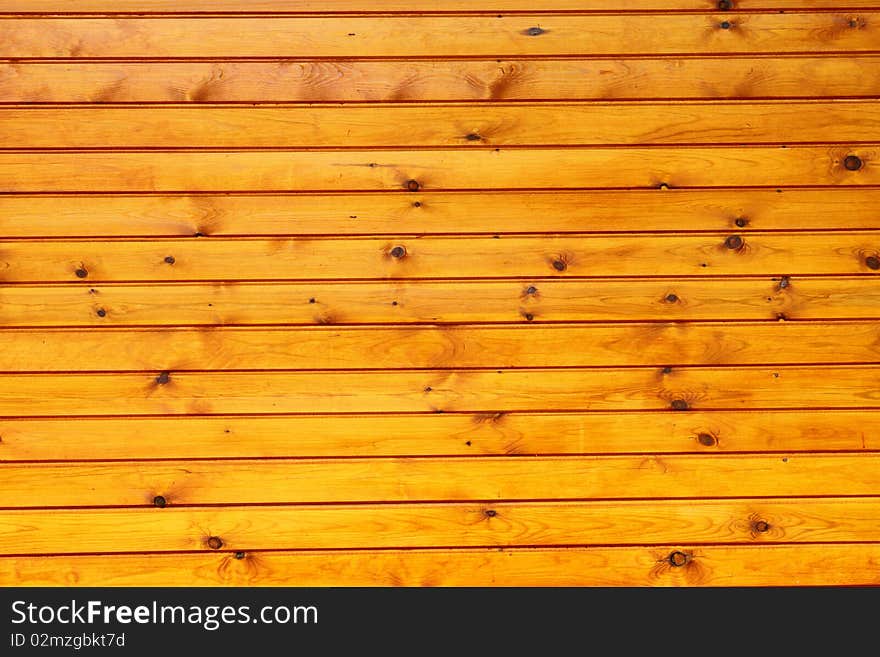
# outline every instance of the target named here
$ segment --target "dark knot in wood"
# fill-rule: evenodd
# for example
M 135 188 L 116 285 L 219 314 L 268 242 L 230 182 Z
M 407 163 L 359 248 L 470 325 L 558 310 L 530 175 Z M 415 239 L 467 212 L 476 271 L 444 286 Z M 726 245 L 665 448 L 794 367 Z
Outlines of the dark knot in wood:
M 861 169 L 863 165 L 862 160 L 858 156 L 854 155 L 848 155 L 844 160 L 844 166 L 847 170 L 852 171 L 857 171 Z
M 690 557 L 686 553 L 679 551 L 674 551 L 668 556 L 668 561 L 672 567 L 683 567 L 690 561 Z

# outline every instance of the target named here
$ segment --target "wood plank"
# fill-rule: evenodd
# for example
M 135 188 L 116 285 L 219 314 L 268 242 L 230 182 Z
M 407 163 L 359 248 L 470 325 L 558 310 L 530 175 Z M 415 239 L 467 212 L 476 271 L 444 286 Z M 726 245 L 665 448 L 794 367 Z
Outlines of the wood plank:
M 593 15 L 393 16 L 372 17 L 334 16 L 251 18 L 24 18 L 0 19 L 0 58 L 120 58 L 267 58 L 452 57 L 626 55 L 701 53 L 768 53 L 865 52 L 879 50 L 874 25 L 880 18 L 880 12 L 839 13 L 795 12 L 778 13 L 660 14 L 629 14 L 624 21 L 615 15 Z
M 500 413 L 408 415 L 200 417 L 112 418 L 80 418 L 72 425 L 70 419 L 0 419 L 0 462 L 61 460 L 227 458 L 354 456 L 447 456 L 640 453 L 644 454 L 742 452 L 783 452 L 786 456 L 805 451 L 880 450 L 880 435 L 871 428 L 877 425 L 877 411 L 864 410 L 693 412 L 682 414 L 660 414 L 651 412 L 611 413 Z
M 9 586 L 154 586 L 157 581 L 173 582 L 181 586 L 635 586 L 860 586 L 880 584 L 880 545 L 873 543 L 844 544 L 732 546 L 710 545 L 673 545 L 649 547 L 535 548 L 432 550 L 314 551 L 245 552 L 236 556 L 231 552 L 127 555 L 29 556 L 0 558 L 0 585 Z M 671 566 L 670 554 L 684 553 L 685 566 Z
M 827 187 L 819 189 L 782 189 L 692 190 L 686 189 L 562 191 L 447 192 L 266 195 L 150 195 L 146 196 L 118 195 L 0 195 L 0 231 L 6 237 L 131 236 L 166 237 L 266 235 L 387 235 L 445 233 L 520 233 L 710 231 L 877 229 L 876 209 L 880 203 L 880 188 Z
M 223 550 L 412 547 L 475 547 L 538 546 L 695 543 L 727 543 L 874 542 L 880 540 L 880 501 L 875 497 L 852 498 L 764 498 L 727 500 L 479 503 L 269 506 L 187 508 L 0 510 L 0 555 L 189 551 L 211 551 L 206 541 L 213 536 L 221 539 Z M 757 523 L 767 523 L 766 531 L 760 532 Z
M 683 410 L 805 408 L 877 408 L 880 404 L 878 368 L 869 366 L 765 366 L 757 367 L 731 367 L 677 368 L 668 373 L 656 368 L 595 369 L 390 371 L 350 372 L 235 372 L 120 374 L 0 374 L 0 415 L 25 416 L 219 414 L 454 412 L 583 410 L 600 411 L 664 410 L 679 415 Z
M 0 329 L 0 372 L 202 370 L 358 370 L 414 368 L 510 368 L 519 367 L 650 366 L 855 363 L 880 362 L 880 326 L 873 320 L 860 322 L 772 322 L 721 324 L 652 323 L 531 326 L 473 326 L 252 328 L 106 329 L 84 332 L 80 329 Z
M 21 284 L 0 286 L 0 325 L 7 327 L 230 325 L 314 325 L 381 324 L 503 322 L 531 322 L 594 321 L 633 321 L 762 320 L 875 319 L 880 317 L 880 277 L 820 278 L 789 276 L 768 278 L 694 279 L 529 279 L 506 281 L 317 282 L 301 283 L 167 283 L 160 286 L 150 284 L 38 285 Z
M 0 107 L 0 145 L 4 149 L 27 148 L 117 148 L 194 147 L 230 148 L 253 147 L 360 147 L 560 145 L 805 143 L 833 140 L 840 143 L 880 141 L 880 108 L 875 101 L 840 100 L 824 102 L 730 102 L 526 104 L 461 105 L 302 105 L 245 107 L 237 106 L 166 106 L 146 110 L 143 106 Z
M 880 167 L 867 164 L 880 158 L 878 145 L 842 146 L 797 146 L 789 147 L 657 147 L 490 149 L 469 150 L 357 151 L 93 152 L 0 152 L 0 192 L 105 192 L 262 191 L 314 191 L 451 189 L 579 188 L 690 187 L 833 185 L 880 185 Z M 858 164 L 844 165 L 853 156 Z
M 226 281 L 263 280 L 413 279 L 434 278 L 618 276 L 799 275 L 873 274 L 880 244 L 877 233 L 840 233 L 811 234 L 797 233 L 755 233 L 751 234 L 506 237 L 440 237 L 385 239 L 332 239 L 278 238 L 272 239 L 196 238 L 155 241 L 9 241 L 0 243 L 0 279 L 4 282 L 77 282 L 93 287 L 94 282 L 205 280 Z M 333 317 L 327 315 L 322 322 L 333 324 Z
M 0 64 L 0 103 L 208 102 L 303 101 L 312 102 L 377 101 L 645 99 L 670 98 L 803 98 L 837 96 L 870 97 L 880 95 L 880 68 L 877 57 L 868 55 L 746 57 L 741 56 L 614 60 L 610 59 L 502 60 L 209 62 L 73 62 Z
M 880 454 L 849 455 L 693 455 L 689 456 L 505 457 L 299 460 L 269 460 L 58 463 L 4 464 L 0 481 L 0 508 L 154 506 L 157 495 L 165 505 L 261 504 L 437 501 L 683 498 L 754 496 L 846 496 L 875 494 L 880 487 Z
M 500 11 L 536 11 L 535 3 L 525 0 L 493 0 L 475 8 L 471 0 L 336 0 L 330 5 L 324 0 L 248 0 L 246 12 L 242 11 L 241 0 L 119 0 L 3 0 L 0 4 L 0 13 L 137 13 L 255 13 L 375 13 L 398 12 L 403 13 L 448 12 L 493 13 Z M 543 11 L 613 11 L 617 13 L 668 10 L 692 11 L 701 10 L 715 12 L 718 8 L 714 0 L 629 0 L 624 6 L 617 0 L 545 0 L 539 8 Z M 866 0 L 736 0 L 734 8 L 742 10 L 769 9 L 807 9 L 868 8 L 873 6 Z

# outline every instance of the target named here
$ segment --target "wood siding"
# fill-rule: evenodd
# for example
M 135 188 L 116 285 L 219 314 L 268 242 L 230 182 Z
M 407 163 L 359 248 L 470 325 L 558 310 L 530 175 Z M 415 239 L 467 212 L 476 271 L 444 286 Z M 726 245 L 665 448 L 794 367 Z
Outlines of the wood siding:
M 549 2 L 430 0 L 0 0 L 0 585 L 623 586 L 877 585 L 880 572 L 880 9 L 860 0 L 553 0 Z

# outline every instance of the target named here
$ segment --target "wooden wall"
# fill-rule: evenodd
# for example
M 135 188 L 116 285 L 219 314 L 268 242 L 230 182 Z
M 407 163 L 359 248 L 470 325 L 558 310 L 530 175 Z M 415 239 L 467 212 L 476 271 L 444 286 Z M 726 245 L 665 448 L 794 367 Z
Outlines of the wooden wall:
M 880 212 L 880 9 L 863 0 L 486 0 L 0 0 L 0 585 L 760 585 L 880 583 Z

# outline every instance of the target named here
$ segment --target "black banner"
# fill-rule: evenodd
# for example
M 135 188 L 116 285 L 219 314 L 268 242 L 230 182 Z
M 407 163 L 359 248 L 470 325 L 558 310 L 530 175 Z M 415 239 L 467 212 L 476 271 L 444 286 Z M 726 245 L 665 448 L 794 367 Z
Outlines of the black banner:
M 818 630 L 833 631 L 837 622 L 850 639 L 855 629 L 875 626 L 878 595 L 876 589 L 475 589 L 119 588 L 1 588 L 3 631 L 0 655 L 50 650 L 81 654 L 144 654 L 161 649 L 172 655 L 196 644 L 204 654 L 221 655 L 244 651 L 270 652 L 273 647 L 340 650 L 358 646 L 414 652 L 457 647 L 467 654 L 476 646 L 522 650 L 531 645 L 542 654 L 552 654 L 575 641 L 585 654 L 606 652 L 601 646 L 614 646 L 614 651 L 674 636 L 679 648 L 717 631 L 727 641 L 760 648 L 794 630 L 803 638 Z

